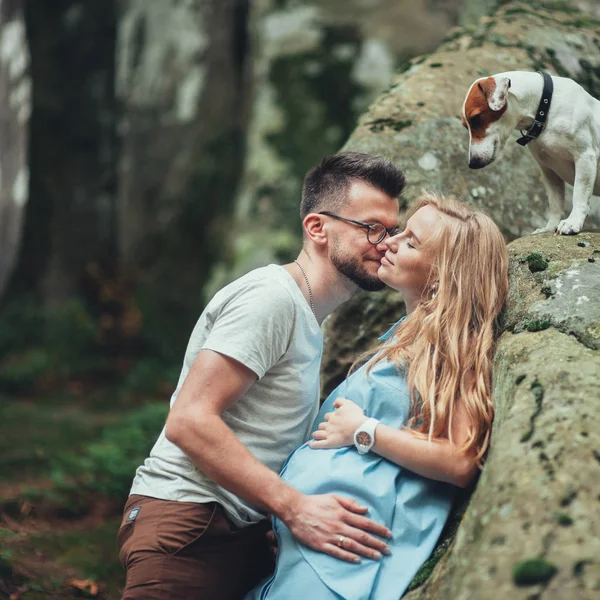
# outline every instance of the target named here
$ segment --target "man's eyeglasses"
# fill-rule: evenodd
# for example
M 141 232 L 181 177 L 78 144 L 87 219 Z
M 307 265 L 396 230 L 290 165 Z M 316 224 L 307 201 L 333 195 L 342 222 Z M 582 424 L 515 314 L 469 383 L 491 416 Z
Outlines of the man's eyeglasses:
M 366 229 L 368 242 L 375 246 L 382 242 L 388 234 L 391 238 L 399 233 L 399 227 L 387 228 L 381 223 L 377 222 L 372 223 L 368 223 L 348 218 L 326 211 L 321 211 L 319 214 L 331 217 L 340 220 L 348 222 Z

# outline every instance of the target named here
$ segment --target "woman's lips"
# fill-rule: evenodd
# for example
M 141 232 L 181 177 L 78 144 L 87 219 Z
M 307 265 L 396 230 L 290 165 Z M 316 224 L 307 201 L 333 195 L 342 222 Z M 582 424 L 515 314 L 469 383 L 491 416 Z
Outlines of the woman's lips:
M 386 255 L 384 255 L 381 259 L 381 264 L 384 265 L 392 265 L 393 263 L 388 259 Z

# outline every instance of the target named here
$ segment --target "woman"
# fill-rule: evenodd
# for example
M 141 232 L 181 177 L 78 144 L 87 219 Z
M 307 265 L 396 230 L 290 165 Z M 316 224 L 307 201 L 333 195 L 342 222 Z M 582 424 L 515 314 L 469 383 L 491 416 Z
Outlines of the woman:
M 273 526 L 279 546 L 275 575 L 247 595 L 245 600 L 303 600 L 309 596 L 312 600 L 398 600 L 435 545 L 450 510 L 455 486 L 465 487 L 472 481 L 481 465 L 489 442 L 493 413 L 491 401 L 491 371 L 497 320 L 508 292 L 507 253 L 501 232 L 489 217 L 454 200 L 425 192 L 417 201 L 402 232 L 387 241 L 388 248 L 378 273 L 383 282 L 402 293 L 408 314 L 380 339 L 384 343 L 329 396 L 320 410 L 313 439 L 296 450 L 283 467 L 282 478 L 307 495 L 335 492 L 353 497 L 369 509 L 369 517 L 388 526 L 393 532 L 390 555 L 361 561 L 353 551 L 354 540 L 340 534 L 335 542 L 340 560 L 297 543 L 285 525 L 275 518 Z M 355 433 L 365 429 L 368 435 L 361 434 L 355 446 Z

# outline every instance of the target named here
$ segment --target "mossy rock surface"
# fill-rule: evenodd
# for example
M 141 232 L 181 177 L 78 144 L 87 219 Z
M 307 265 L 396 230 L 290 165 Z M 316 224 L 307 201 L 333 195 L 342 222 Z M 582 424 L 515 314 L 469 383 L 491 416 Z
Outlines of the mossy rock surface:
M 512 133 L 498 161 L 484 169 L 472 170 L 468 168 L 469 137 L 460 120 L 463 100 L 472 82 L 479 77 L 512 70 L 536 71 L 541 70 L 575 79 L 593 95 L 600 98 L 600 23 L 577 9 L 576 3 L 568 3 L 570 10 L 564 10 L 564 3 L 538 2 L 503 2 L 496 14 L 480 20 L 479 25 L 453 29 L 435 53 L 412 59 L 406 70 L 396 76 L 389 90 L 380 96 L 363 116 L 344 149 L 384 154 L 405 171 L 408 184 L 405 196 L 407 201 L 413 200 L 424 186 L 453 194 L 484 210 L 494 218 L 509 239 L 519 237 L 546 223 L 547 202 L 538 167 L 528 150 L 514 143 L 519 132 Z M 592 199 L 592 212 L 585 223 L 587 229 L 600 227 L 600 201 Z
M 546 326 L 531 332 L 521 324 L 543 319 L 536 307 L 545 302 L 551 305 L 553 296 L 543 291 L 555 281 L 565 281 L 561 289 L 566 298 L 570 294 L 566 281 L 579 266 L 599 267 L 587 260 L 600 244 L 600 234 L 585 233 L 571 238 L 548 235 L 523 237 L 509 244 L 511 292 L 504 317 L 505 332 L 500 338 L 494 364 L 494 399 L 496 411 L 491 449 L 482 475 L 452 544 L 447 537 L 442 543 L 449 551 L 436 553 L 440 560 L 433 569 L 430 563 L 418 587 L 405 595 L 408 600 L 456 600 L 478 598 L 527 600 L 538 589 L 544 589 L 544 597 L 569 600 L 595 598 L 600 585 L 598 498 L 596 483 L 600 477 L 600 417 L 597 409 L 600 353 L 588 339 L 569 330 L 564 321 L 549 310 Z M 330 317 L 325 326 L 326 347 L 323 359 L 324 373 L 324 396 L 339 382 L 356 356 L 405 313 L 401 296 L 392 290 L 356 296 Z M 512 575 L 519 564 L 533 559 L 552 564 L 557 571 L 550 577 L 523 587 Z M 526 257 L 534 252 L 549 260 L 547 270 L 532 273 Z M 594 295 L 586 305 L 589 316 L 600 307 L 600 294 Z M 591 285 L 588 275 L 584 283 Z

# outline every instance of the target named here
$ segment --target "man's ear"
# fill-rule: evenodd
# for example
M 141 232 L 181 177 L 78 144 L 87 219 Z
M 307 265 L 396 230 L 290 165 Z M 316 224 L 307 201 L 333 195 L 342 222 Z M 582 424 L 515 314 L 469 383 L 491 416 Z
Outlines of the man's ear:
M 325 223 L 325 219 L 320 215 L 316 213 L 310 213 L 303 219 L 303 226 L 306 236 L 314 243 L 318 245 L 325 245 L 327 242 L 327 234 L 324 227 Z
M 482 92 L 490 109 L 493 111 L 497 111 L 501 110 L 507 105 L 508 93 L 511 83 L 510 79 L 507 77 L 496 77 L 489 77 L 479 82 L 478 87 Z

